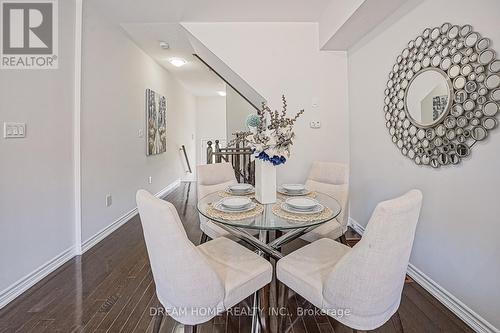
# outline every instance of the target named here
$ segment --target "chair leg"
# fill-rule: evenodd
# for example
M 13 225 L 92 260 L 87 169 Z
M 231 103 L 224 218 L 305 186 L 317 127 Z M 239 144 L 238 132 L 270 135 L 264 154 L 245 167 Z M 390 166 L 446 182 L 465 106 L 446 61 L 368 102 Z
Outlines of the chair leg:
M 345 244 L 343 245 L 348 245 L 348 244 L 345 234 L 344 234 L 339 237 L 340 243 Z
M 161 326 L 164 316 L 164 315 L 163 311 L 157 311 L 159 312 L 155 315 L 153 329 L 153 333 L 159 333 L 160 331 Z
M 184 333 L 197 333 L 197 325 L 184 325 Z
M 287 315 L 287 310 L 288 292 L 288 288 L 285 284 L 281 283 L 278 283 L 279 288 L 278 295 L 278 306 L 279 312 L 278 331 L 279 333 L 284 332 Z
M 398 311 L 396 311 L 396 312 L 392 317 L 391 319 L 394 326 L 396 330 L 396 332 L 401 333 L 405 332 L 404 331 L 404 330 L 400 316 Z
M 270 314 L 269 316 L 270 306 L 269 302 L 270 296 L 270 284 L 268 284 L 259 291 L 260 302 L 259 300 L 259 302 L 260 306 L 258 310 L 260 315 L 262 332 L 266 333 L 270 333 Z
M 208 236 L 203 232 L 202 232 L 200 240 L 200 244 L 202 244 L 206 242 L 207 242 L 208 238 Z

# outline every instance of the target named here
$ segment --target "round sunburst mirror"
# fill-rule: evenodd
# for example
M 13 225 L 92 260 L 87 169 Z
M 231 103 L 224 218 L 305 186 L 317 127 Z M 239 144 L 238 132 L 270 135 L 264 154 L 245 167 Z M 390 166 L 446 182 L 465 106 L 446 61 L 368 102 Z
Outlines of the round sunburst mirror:
M 411 41 L 398 57 L 390 73 L 385 92 L 384 108 L 386 125 L 393 142 L 403 155 L 411 159 L 417 164 L 437 168 L 442 166 L 459 164 L 462 159 L 470 155 L 472 147 L 478 142 L 487 139 L 489 131 L 497 127 L 500 99 L 500 60 L 496 59 L 496 53 L 491 47 L 491 41 L 473 30 L 470 25 L 460 26 L 444 22 L 443 26 L 425 29 L 420 36 Z

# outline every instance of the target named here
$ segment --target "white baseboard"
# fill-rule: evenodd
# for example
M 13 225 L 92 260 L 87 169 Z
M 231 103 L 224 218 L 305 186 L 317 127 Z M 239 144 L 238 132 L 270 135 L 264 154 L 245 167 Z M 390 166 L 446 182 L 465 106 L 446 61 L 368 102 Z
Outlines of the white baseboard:
M 60 254 L 51 260 L 42 265 L 34 271 L 17 281 L 7 288 L 0 292 L 0 309 L 2 308 L 40 281 L 48 275 L 60 267 L 75 256 L 75 248 L 71 247 Z
M 112 223 L 98 232 L 87 240 L 82 243 L 82 253 L 84 253 L 97 244 L 132 218 L 138 214 L 137 206 L 131 210 L 120 217 Z M 170 184 L 159 192 L 155 194 L 155 197 L 162 198 L 175 189 L 180 185 L 180 179 L 178 179 Z
M 4 290 L 0 292 L 0 309 L 2 308 L 61 266 L 76 255 L 75 247 L 71 247 L 16 282 Z M 109 226 L 103 229 L 82 244 L 82 253 L 88 250 L 98 243 L 122 225 L 128 221 L 138 213 L 137 208 L 136 207 L 119 218 Z M 180 178 L 154 195 L 157 197 L 162 198 L 175 189 L 180 185 Z
M 408 266 L 407 274 L 417 283 L 421 286 L 445 306 L 474 330 L 474 331 L 482 333 L 499 333 L 500 330 L 496 328 L 490 323 L 472 310 L 449 292 L 426 275 L 416 267 L 410 263 Z M 361 235 L 364 233 L 365 228 L 349 216 L 349 224 L 355 231 Z

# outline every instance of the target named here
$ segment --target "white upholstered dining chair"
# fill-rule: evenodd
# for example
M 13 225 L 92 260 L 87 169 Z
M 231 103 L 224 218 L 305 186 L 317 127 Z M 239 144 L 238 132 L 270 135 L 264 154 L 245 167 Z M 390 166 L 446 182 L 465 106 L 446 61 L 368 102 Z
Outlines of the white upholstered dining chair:
M 238 183 L 237 182 L 234 171 L 230 163 L 214 163 L 216 164 L 199 165 L 197 168 L 197 190 L 198 200 L 209 194 L 224 190 L 230 185 Z M 204 243 L 209 238 L 214 239 L 223 236 L 229 237 L 229 233 L 206 218 L 203 215 L 199 214 L 200 224 L 200 228 L 202 232 L 200 243 Z
M 339 239 L 342 243 L 347 244 L 345 233 L 347 231 L 348 217 L 349 178 L 349 170 L 346 164 L 331 162 L 321 162 L 317 161 L 312 164 L 305 186 L 310 190 L 321 192 L 329 195 L 336 199 L 340 204 L 342 209 L 338 217 L 322 225 L 305 234 L 301 238 L 309 242 L 312 242 L 322 238 Z
M 198 246 L 193 245 L 187 236 L 175 207 L 170 203 L 155 197 L 144 190 L 138 190 L 136 198 L 153 275 L 158 299 L 169 315 L 182 324 L 194 327 L 198 324 L 205 322 L 240 302 L 269 283 L 272 278 L 272 267 L 270 263 L 255 253 L 227 238 L 221 237 Z M 156 328 L 159 329 L 158 319 Z
M 287 286 L 340 322 L 356 330 L 371 330 L 381 326 L 394 315 L 394 324 L 402 332 L 402 326 L 397 311 L 399 306 L 406 273 L 422 202 L 422 193 L 418 190 L 412 190 L 400 197 L 379 203 L 374 211 L 361 240 L 352 248 L 327 238 L 313 242 L 281 259 L 277 264 L 277 278 Z M 350 314 L 340 313 L 348 309 Z

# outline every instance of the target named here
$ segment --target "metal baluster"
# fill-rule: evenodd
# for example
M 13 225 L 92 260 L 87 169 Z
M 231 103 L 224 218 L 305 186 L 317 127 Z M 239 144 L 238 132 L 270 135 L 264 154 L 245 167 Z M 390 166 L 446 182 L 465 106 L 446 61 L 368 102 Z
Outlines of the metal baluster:
M 216 159 L 216 163 L 221 163 L 221 155 L 218 153 L 220 153 L 220 149 L 219 140 L 215 140 L 215 145 Z
M 212 164 L 213 162 L 213 152 L 212 141 L 208 141 L 207 144 L 207 164 Z

